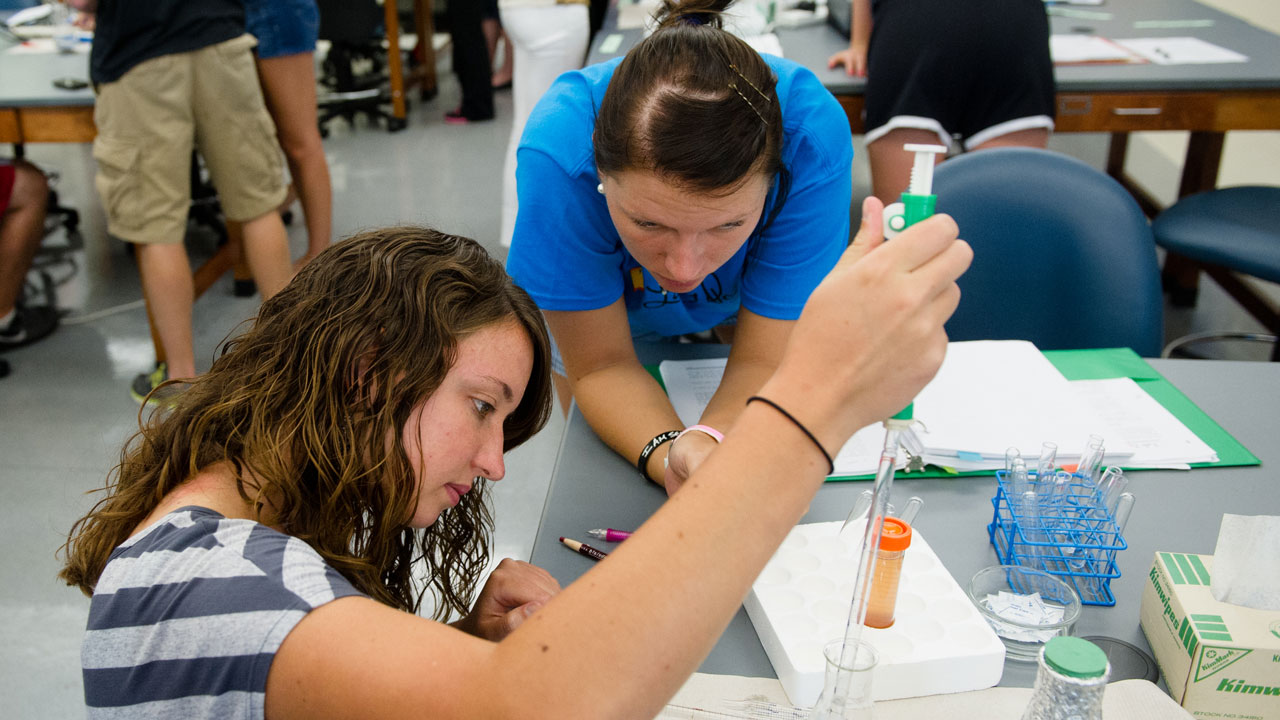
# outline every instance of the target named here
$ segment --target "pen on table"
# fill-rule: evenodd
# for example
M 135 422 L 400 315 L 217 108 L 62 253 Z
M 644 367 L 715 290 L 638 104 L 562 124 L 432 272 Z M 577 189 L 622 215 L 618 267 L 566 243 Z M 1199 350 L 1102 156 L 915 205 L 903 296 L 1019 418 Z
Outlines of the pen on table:
M 606 540 L 608 542 L 619 542 L 630 537 L 631 532 L 612 529 L 612 528 L 606 529 L 592 529 L 587 531 L 588 535 L 594 538 Z
M 567 547 L 577 553 L 598 561 L 604 559 L 608 554 L 597 549 L 575 540 L 563 537 L 559 537 L 560 541 Z

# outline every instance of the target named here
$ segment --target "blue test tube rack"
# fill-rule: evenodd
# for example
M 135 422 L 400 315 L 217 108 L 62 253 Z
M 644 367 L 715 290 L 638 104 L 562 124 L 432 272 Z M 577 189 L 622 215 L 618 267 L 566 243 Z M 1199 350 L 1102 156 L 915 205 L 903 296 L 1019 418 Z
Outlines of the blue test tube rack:
M 1037 501 L 1034 508 L 1024 508 L 1023 496 L 1012 487 L 1012 481 L 1007 471 L 997 471 L 997 493 L 992 499 L 994 511 L 988 530 L 990 540 L 1002 565 L 1020 565 L 1053 574 L 1074 588 L 1084 604 L 1114 606 L 1116 601 L 1109 587 L 1110 580 L 1120 576 L 1116 563 L 1116 553 L 1128 547 L 1112 514 L 1107 509 L 1094 483 L 1082 476 L 1071 475 L 1070 482 L 1054 486 L 1054 477 L 1048 477 L 1042 484 L 1034 471 L 1028 474 L 1027 490 L 1035 491 Z

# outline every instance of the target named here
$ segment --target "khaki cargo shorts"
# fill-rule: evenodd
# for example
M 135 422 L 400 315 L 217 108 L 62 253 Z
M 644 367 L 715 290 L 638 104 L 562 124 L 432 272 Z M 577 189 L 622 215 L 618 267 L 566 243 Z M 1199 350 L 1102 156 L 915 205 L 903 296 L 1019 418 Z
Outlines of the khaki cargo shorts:
M 214 183 L 227 220 L 250 221 L 281 205 L 285 197 L 281 153 L 272 121 L 265 108 L 251 51 L 256 41 L 248 34 L 195 51 L 168 55 L 141 62 L 116 81 L 99 85 L 94 117 L 98 132 L 92 151 L 98 166 L 95 183 L 107 213 L 109 234 L 133 243 L 175 243 L 183 240 L 191 198 L 190 171 L 192 146 L 199 149 Z

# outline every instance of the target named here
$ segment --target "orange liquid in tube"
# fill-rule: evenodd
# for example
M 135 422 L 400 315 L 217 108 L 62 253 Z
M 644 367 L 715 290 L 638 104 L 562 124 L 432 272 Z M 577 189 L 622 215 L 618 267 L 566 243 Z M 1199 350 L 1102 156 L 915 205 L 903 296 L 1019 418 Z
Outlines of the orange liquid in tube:
M 873 577 L 870 586 L 870 592 L 864 624 L 869 627 L 878 628 L 887 628 L 893 625 L 895 618 L 895 610 L 903 559 L 911 540 L 911 529 L 908 524 L 897 518 L 885 518 Z

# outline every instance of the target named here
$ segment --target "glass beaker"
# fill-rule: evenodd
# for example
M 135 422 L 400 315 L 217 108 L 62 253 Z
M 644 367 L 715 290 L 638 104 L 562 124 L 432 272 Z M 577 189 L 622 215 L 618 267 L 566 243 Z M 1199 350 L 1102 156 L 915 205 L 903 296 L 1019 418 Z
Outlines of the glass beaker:
M 878 653 L 872 645 L 864 640 L 857 640 L 856 654 L 851 647 L 848 652 L 853 657 L 845 659 L 846 665 L 842 665 L 842 654 L 845 650 L 845 639 L 841 638 L 827 643 L 824 647 L 825 669 L 824 689 L 809 716 L 809 720 L 872 720 L 874 716 L 873 710 L 872 685 L 873 674 L 878 662 Z

